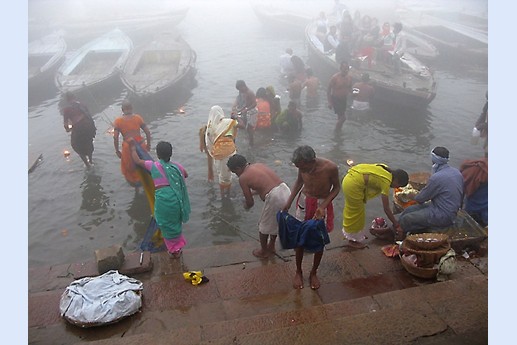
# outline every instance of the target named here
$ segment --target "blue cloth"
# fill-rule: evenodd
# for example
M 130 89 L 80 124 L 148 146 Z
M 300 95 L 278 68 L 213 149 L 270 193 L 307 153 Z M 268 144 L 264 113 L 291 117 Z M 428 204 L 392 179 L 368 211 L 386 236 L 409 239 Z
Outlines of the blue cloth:
M 140 245 L 140 249 L 143 251 L 149 251 L 153 253 L 158 252 L 164 251 L 167 249 L 162 237 L 156 235 L 159 230 L 158 226 L 154 217 L 152 216 L 143 239 Z
M 479 187 L 471 196 L 466 198 L 465 209 L 480 225 L 484 226 L 488 225 L 488 183 L 486 183 L 479 186 Z
M 309 252 L 319 252 L 323 251 L 325 245 L 330 243 L 330 239 L 326 228 L 324 220 L 314 220 L 314 219 L 303 221 L 298 220 L 298 219 L 286 212 L 280 211 L 277 214 L 277 218 L 279 229 L 279 237 L 283 249 L 293 249 L 298 247 L 302 247 Z
M 442 164 L 435 173 L 433 173 L 425 187 L 416 195 L 415 199 L 419 204 L 430 200 L 430 205 L 428 208 L 428 221 L 435 226 L 448 226 L 452 224 L 461 205 L 463 197 L 463 177 L 459 170 L 446 164 Z
M 447 158 L 436 155 L 434 152 L 431 152 L 431 159 L 433 164 L 432 168 L 432 172 L 434 173 L 438 171 L 442 165 L 443 165 L 447 164 L 449 159 Z

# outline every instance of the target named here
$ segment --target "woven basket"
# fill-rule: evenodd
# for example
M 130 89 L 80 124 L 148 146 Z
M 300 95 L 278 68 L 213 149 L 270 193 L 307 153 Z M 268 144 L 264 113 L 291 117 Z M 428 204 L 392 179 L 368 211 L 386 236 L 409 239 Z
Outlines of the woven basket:
M 420 234 L 413 234 L 406 236 L 405 240 L 415 249 L 430 250 L 440 247 L 449 241 L 449 237 L 447 234 L 439 233 L 422 233 Z
M 415 266 L 410 263 L 405 259 L 404 255 L 400 254 L 400 261 L 403 267 L 411 274 L 420 278 L 429 279 L 437 278 L 436 277 L 438 273 L 438 269 L 432 268 L 427 268 Z
M 418 257 L 417 258 L 418 266 L 424 268 L 428 268 L 432 267 L 439 262 L 440 258 L 444 255 L 450 250 L 451 246 L 450 242 L 446 242 L 439 247 L 431 250 L 416 248 L 410 243 L 404 240 L 400 249 L 401 253 L 414 254 Z
M 418 173 L 413 173 L 409 174 L 409 184 L 415 189 L 420 190 L 425 187 L 431 175 L 429 172 L 416 172 Z

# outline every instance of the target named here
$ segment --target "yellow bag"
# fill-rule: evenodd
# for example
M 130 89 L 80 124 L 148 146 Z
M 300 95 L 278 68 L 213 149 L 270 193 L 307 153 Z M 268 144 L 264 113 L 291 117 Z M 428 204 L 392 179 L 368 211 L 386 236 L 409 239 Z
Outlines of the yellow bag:
M 217 139 L 212 148 L 211 155 L 214 159 L 219 160 L 220 160 L 232 154 L 236 149 L 234 141 L 232 137 L 230 136 L 222 136 Z

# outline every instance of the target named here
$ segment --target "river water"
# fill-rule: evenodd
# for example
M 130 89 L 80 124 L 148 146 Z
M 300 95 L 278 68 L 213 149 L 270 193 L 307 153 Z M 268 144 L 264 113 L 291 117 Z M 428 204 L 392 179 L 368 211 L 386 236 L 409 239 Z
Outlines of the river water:
M 198 148 L 198 129 L 206 122 L 210 106 L 218 104 L 228 112 L 237 94 L 234 81 L 243 78 L 251 89 L 273 85 L 282 98 L 282 108 L 287 106 L 286 82 L 279 75 L 278 58 L 288 46 L 306 62 L 307 51 L 302 32 L 294 35 L 268 29 L 257 19 L 248 1 L 214 1 L 203 0 L 185 2 L 190 8 L 186 17 L 176 28 L 197 53 L 197 71 L 195 83 L 160 104 L 135 105 L 135 111 L 143 116 L 151 131 L 154 145 L 161 140 L 170 141 L 174 147 L 173 159 L 182 163 L 189 172 L 188 186 L 192 208 L 190 220 L 183 228 L 190 248 L 258 239 L 257 222 L 263 204 L 260 200 L 249 212 L 242 209 L 243 197 L 237 182 L 232 185 L 231 198 L 221 200 L 217 183 L 207 183 L 206 157 Z M 114 151 L 110 122 L 120 114 L 120 103 L 127 95 L 121 85 L 89 100 L 87 105 L 94 115 L 98 129 L 95 140 L 94 167 L 86 171 L 81 160 L 70 147 L 70 137 L 63 129 L 58 107 L 59 94 L 53 85 L 29 94 L 28 121 L 28 145 L 29 163 L 42 153 L 43 159 L 34 171 L 28 175 L 28 266 L 49 265 L 92 260 L 96 249 L 120 243 L 126 252 L 137 250 L 150 220 L 150 210 L 144 192 L 138 193 L 126 183 L 120 172 L 119 161 Z M 484 96 L 488 86 L 488 64 L 474 65 L 462 62 L 438 60 L 430 64 L 438 84 L 437 95 L 427 109 L 420 111 L 400 110 L 382 107 L 368 117 L 350 114 L 339 137 L 332 134 L 336 117 L 327 107 L 325 95 L 326 80 L 321 78 L 320 101 L 307 105 L 302 95 L 303 131 L 299 137 L 287 138 L 257 133 L 255 147 L 251 149 L 243 132 L 237 139 L 238 151 L 252 162 L 262 162 L 271 166 L 290 186 L 296 178 L 297 170 L 290 163 L 291 153 L 299 145 L 310 144 L 319 156 L 331 159 L 339 165 L 341 178 L 346 172 L 346 159 L 352 159 L 356 162 L 383 162 L 410 172 L 430 171 L 430 151 L 435 146 L 446 146 L 451 152 L 450 164 L 458 167 L 463 160 L 483 157 L 483 148 L 470 143 L 471 130 L 485 102 Z M 313 13 L 330 9 L 334 1 L 287 0 L 281 3 L 283 7 Z M 367 220 L 383 214 L 380 199 L 368 203 Z M 336 200 L 336 228 L 340 229 L 343 198 L 341 193 Z M 384 1 L 382 10 L 393 11 L 395 2 Z M 349 1 L 350 5 L 365 6 L 372 2 Z M 57 2 L 47 2 L 51 13 Z M 68 160 L 63 154 L 64 149 L 72 152 Z M 35 4 L 29 1 L 29 14 Z M 176 111 L 181 107 L 185 113 Z M 361 8 L 363 14 L 368 8 Z

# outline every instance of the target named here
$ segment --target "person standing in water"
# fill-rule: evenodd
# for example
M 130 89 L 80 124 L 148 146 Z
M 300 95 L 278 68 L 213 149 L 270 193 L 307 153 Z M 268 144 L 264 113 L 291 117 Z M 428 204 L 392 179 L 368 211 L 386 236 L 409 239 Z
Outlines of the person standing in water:
M 351 77 L 349 74 L 349 65 L 347 61 L 342 61 L 340 64 L 340 70 L 332 76 L 329 82 L 327 90 L 328 109 L 333 109 L 338 118 L 334 132 L 339 134 L 346 119 L 347 99 L 352 89 L 353 82 Z
M 74 93 L 68 91 L 62 95 L 62 98 L 60 102 L 60 111 L 63 117 L 64 128 L 66 132 L 71 132 L 71 145 L 74 150 L 80 157 L 87 168 L 93 166 L 92 157 L 94 149 L 93 140 L 96 134 L 96 127 L 93 119 L 87 107 L 78 101 Z
M 133 161 L 138 165 L 150 172 L 155 188 L 154 216 L 165 242 L 169 255 L 174 258 L 180 258 L 182 248 L 187 244 L 182 232 L 182 224 L 188 221 L 191 210 L 188 192 L 185 182 L 188 174 L 184 167 L 179 163 L 169 161 L 172 154 L 172 146 L 169 142 L 161 141 L 156 145 L 157 162 L 150 160 L 143 160 L 137 155 L 134 138 L 129 138 L 128 143 Z
M 370 79 L 368 72 L 361 75 L 361 81 L 353 84 L 352 93 L 353 100 L 352 105 L 352 109 L 362 111 L 366 111 L 370 110 L 371 104 L 375 93 L 373 86 L 369 83 Z
M 141 134 L 141 130 L 143 130 L 146 136 L 145 145 L 142 145 L 145 150 L 149 151 L 151 143 L 151 135 L 147 126 L 142 117 L 138 114 L 134 114 L 132 105 L 129 100 L 123 100 L 121 107 L 123 115 L 116 118 L 114 122 L 114 146 L 116 154 L 121 160 L 121 171 L 124 176 L 130 185 L 137 187 L 141 184 L 135 163 L 132 158 L 130 148 L 128 142 L 130 138 L 134 139 L 138 144 L 144 144 L 144 140 Z M 120 133 L 123 138 L 122 147 L 122 151 L 120 150 L 119 139 Z
M 256 95 L 246 84 L 243 80 L 237 80 L 235 87 L 239 91 L 232 108 L 231 118 L 238 120 L 238 127 L 246 129 L 249 140 L 249 145 L 253 148 L 254 142 L 254 134 L 257 121 L 258 110 L 257 109 Z
M 479 132 L 480 130 L 480 136 L 484 138 L 485 138 L 483 145 L 484 153 L 485 158 L 488 158 L 488 91 L 486 91 L 486 101 L 482 109 L 482 111 L 479 117 L 476 122 L 475 127 Z
M 231 172 L 226 165 L 229 157 L 236 153 L 235 141 L 237 136 L 237 121 L 233 119 L 225 117 L 223 109 L 219 105 L 214 105 L 210 110 L 207 124 L 200 129 L 200 152 L 206 152 L 208 168 L 208 181 L 214 181 L 214 166 L 218 175 L 218 180 L 220 188 L 221 197 L 229 197 L 232 178 Z

